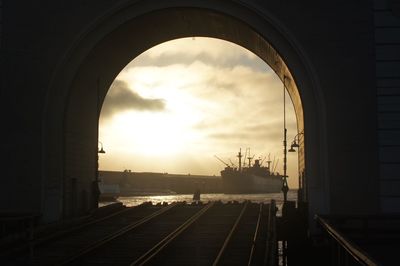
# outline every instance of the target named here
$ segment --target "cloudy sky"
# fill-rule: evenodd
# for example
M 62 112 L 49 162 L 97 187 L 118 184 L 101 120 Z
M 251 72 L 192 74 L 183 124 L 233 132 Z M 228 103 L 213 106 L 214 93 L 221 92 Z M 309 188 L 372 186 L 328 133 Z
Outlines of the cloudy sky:
M 120 171 L 127 169 L 139 172 L 145 171 L 190 174 L 218 175 L 225 166 L 213 156 L 216 155 L 227 163 L 231 161 L 237 165 L 236 155 L 240 148 L 244 151 L 249 148 L 251 157 L 264 159 L 270 157 L 271 161 L 277 162 L 276 171 L 283 173 L 283 84 L 266 63 L 249 51 L 232 43 L 216 39 L 195 37 L 170 41 L 151 48 L 130 62 L 120 73 L 110 88 L 101 111 L 99 133 L 99 139 L 103 144 L 107 154 L 100 154 L 100 169 Z M 296 120 L 290 99 L 287 95 L 286 113 L 289 145 L 296 133 Z M 297 187 L 297 153 L 288 153 L 289 188 Z

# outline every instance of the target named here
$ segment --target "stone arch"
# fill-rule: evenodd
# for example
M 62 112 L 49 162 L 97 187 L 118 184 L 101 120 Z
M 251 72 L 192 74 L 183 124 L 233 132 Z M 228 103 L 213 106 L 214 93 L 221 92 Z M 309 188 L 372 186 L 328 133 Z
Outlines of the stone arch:
M 142 52 L 160 43 L 177 38 L 194 36 L 211 37 L 230 41 L 242 46 L 256 54 L 268 64 L 285 83 L 295 108 L 299 132 L 305 131 L 305 140 L 301 143 L 299 161 L 300 172 L 306 171 L 308 195 L 311 213 L 328 211 L 328 189 L 326 179 L 327 159 L 322 151 L 326 148 L 324 119 L 325 113 L 324 101 L 312 66 L 300 46 L 282 24 L 264 10 L 236 1 L 176 1 L 172 4 L 159 0 L 152 1 L 127 1 L 121 5 L 117 5 L 84 29 L 56 69 L 47 94 L 43 128 L 44 134 L 42 208 L 45 220 L 54 220 L 72 215 L 75 211 L 72 202 L 79 202 L 79 190 L 89 191 L 97 169 L 97 148 L 98 120 L 102 102 L 112 81 L 124 66 Z

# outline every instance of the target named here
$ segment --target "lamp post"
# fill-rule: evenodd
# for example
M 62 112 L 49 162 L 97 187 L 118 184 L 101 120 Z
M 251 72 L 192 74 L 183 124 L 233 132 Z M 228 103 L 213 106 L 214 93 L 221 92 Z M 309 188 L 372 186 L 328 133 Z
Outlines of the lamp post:
M 98 207 L 99 195 L 100 195 L 99 184 L 98 184 L 100 180 L 99 179 L 99 154 L 105 154 L 105 151 L 103 147 L 103 143 L 99 141 L 98 140 L 98 144 L 100 144 L 100 150 L 98 146 L 96 156 L 97 157 L 96 164 L 97 162 L 96 169 L 96 174 L 95 179 L 93 183 L 93 191 L 94 203 L 94 207 L 96 208 Z
M 287 181 L 287 132 L 286 123 L 286 81 L 287 77 L 285 76 L 284 75 L 283 84 L 283 132 L 283 147 L 284 145 L 283 154 L 283 175 L 282 190 L 284 198 L 282 213 L 283 217 L 288 216 L 286 215 L 287 211 L 287 194 L 289 190 L 289 189 Z M 286 265 L 286 263 L 287 241 L 285 239 L 282 244 L 284 245 L 282 247 L 283 251 L 283 265 Z
M 284 133 L 283 144 L 284 148 L 283 150 L 284 154 L 283 161 L 283 179 L 282 190 L 284 197 L 284 205 L 286 205 L 287 199 L 287 193 L 289 189 L 287 181 L 287 137 L 286 118 L 286 81 L 287 77 L 285 76 L 284 75 L 283 84 L 283 110 L 284 125 L 283 123 L 284 129 Z
M 298 198 L 298 203 L 302 202 L 304 199 L 304 175 L 299 173 L 299 179 Z M 295 136 L 291 144 L 291 146 L 288 152 L 296 152 L 296 149 L 294 148 L 299 148 L 300 146 L 300 136 L 305 134 L 303 130 L 302 132 L 300 132 L 296 135 Z

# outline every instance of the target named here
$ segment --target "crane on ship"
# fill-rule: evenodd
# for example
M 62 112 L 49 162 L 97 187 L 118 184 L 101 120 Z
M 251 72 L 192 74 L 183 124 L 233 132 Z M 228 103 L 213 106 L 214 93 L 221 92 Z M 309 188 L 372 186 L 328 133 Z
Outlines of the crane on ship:
M 226 166 L 226 167 L 230 167 L 230 165 L 217 156 L 215 155 L 213 156 L 216 158 Z
M 236 167 L 236 165 L 231 161 L 233 160 L 229 159 L 230 163 L 231 163 L 232 167 Z

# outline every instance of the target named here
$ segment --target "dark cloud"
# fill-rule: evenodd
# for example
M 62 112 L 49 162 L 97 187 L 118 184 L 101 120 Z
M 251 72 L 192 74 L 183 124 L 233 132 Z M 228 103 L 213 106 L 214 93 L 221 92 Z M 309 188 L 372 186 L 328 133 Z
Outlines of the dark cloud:
M 225 117 L 221 116 L 216 119 L 215 118 L 211 119 L 204 119 L 192 126 L 192 129 L 197 130 L 205 131 L 214 130 L 217 128 L 223 127 L 227 127 L 232 128 L 232 121 L 233 121 L 232 117 Z
M 233 81 L 225 81 L 221 80 L 216 77 L 210 77 L 206 82 L 206 84 L 210 84 L 208 85 L 214 89 L 209 93 L 224 93 L 228 92 L 233 94 L 238 97 L 242 96 L 242 92 L 241 88 L 239 88 L 238 84 Z
M 103 118 L 108 118 L 116 113 L 128 110 L 149 111 L 161 111 L 165 109 L 165 104 L 164 100 L 160 99 L 150 99 L 144 98 L 137 93 L 129 89 L 127 83 L 123 81 L 119 80 L 115 80 L 112 85 L 109 92 L 106 97 L 103 105 L 101 115 L 102 113 Z
M 226 131 L 222 132 L 212 133 L 208 135 L 209 138 L 214 139 L 221 141 L 236 141 L 252 139 L 262 139 L 275 141 L 281 139 L 283 135 L 282 130 L 276 127 L 263 125 L 259 125 L 261 126 L 256 126 L 245 128 L 239 131 L 237 130 Z
M 209 132 L 208 137 L 215 140 L 227 142 L 235 141 L 250 140 L 256 140 L 281 141 L 283 138 L 283 121 L 279 119 L 267 121 L 251 122 L 246 119 L 244 120 L 247 121 L 247 125 L 234 125 L 231 120 L 230 122 L 227 121 L 223 124 L 226 125 L 225 129 L 219 124 L 215 121 L 203 121 L 195 126 L 202 130 L 210 129 Z M 288 131 L 288 138 L 292 137 L 297 131 L 297 124 L 295 120 L 291 120 L 286 122 L 286 127 Z
M 197 61 L 202 62 L 205 64 L 220 68 L 232 68 L 238 66 L 243 66 L 251 68 L 254 72 L 263 72 L 268 71 L 268 68 L 263 60 L 259 58 L 255 59 L 243 54 L 234 57 L 230 56 L 225 56 L 215 57 L 205 52 L 202 52 L 198 54 L 178 53 L 170 53 L 166 52 L 159 55 L 160 56 L 153 57 L 147 54 L 141 54 L 141 60 L 135 60 L 131 62 L 128 66 L 128 68 L 133 67 L 143 67 L 152 66 L 163 67 L 172 65 L 177 64 L 189 65 Z
M 282 130 L 278 130 L 275 128 L 270 128 L 269 130 L 259 131 L 249 131 L 243 130 L 242 132 L 238 132 L 234 130 L 230 132 L 226 132 L 212 133 L 208 135 L 209 138 L 214 139 L 220 141 L 234 141 L 250 139 L 253 141 L 257 139 L 262 139 L 269 140 L 273 141 L 281 139 L 283 135 Z
M 237 140 L 247 138 L 249 137 L 248 134 L 244 133 L 238 133 L 233 131 L 231 132 L 227 132 L 213 133 L 208 135 L 209 138 L 221 140 L 226 140 L 230 141 L 233 140 Z

